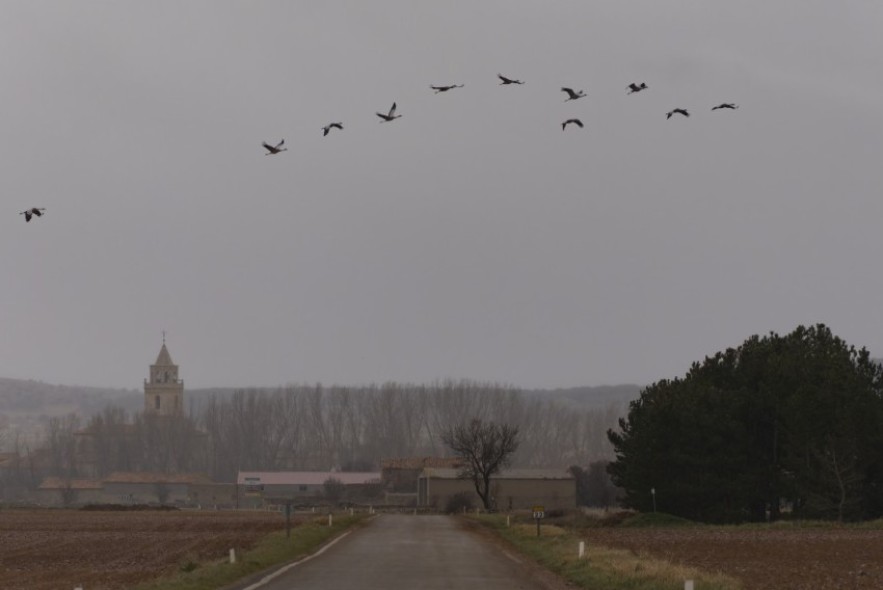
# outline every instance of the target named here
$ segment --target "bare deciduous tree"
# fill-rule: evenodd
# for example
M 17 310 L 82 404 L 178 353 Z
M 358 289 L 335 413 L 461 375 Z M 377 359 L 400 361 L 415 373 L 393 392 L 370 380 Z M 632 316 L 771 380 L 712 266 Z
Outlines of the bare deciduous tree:
M 156 481 L 154 484 L 154 492 L 160 505 L 165 505 L 169 498 L 171 491 L 166 483 L 162 481 Z
M 519 427 L 506 424 L 499 425 L 492 422 L 484 422 L 479 419 L 473 419 L 469 423 L 454 426 L 442 433 L 442 441 L 465 461 L 460 476 L 471 480 L 486 509 L 493 508 L 490 480 L 492 475 L 496 474 L 509 464 L 510 457 L 519 447 Z
M 333 505 L 341 501 L 345 494 L 346 490 L 345 484 L 340 480 L 334 477 L 330 477 L 323 482 L 323 490 L 325 499 Z
M 77 445 L 75 433 L 79 430 L 80 420 L 78 416 L 72 413 L 61 417 L 54 417 L 49 419 L 47 431 L 47 447 L 49 452 L 50 468 L 53 473 L 65 476 L 69 478 L 77 475 Z
M 73 483 L 68 477 L 59 489 L 60 498 L 61 502 L 64 507 L 69 507 L 76 503 L 78 496 L 78 491 L 73 487 Z
M 528 395 L 509 385 L 464 381 L 444 381 L 426 385 L 390 383 L 357 387 L 310 385 L 291 385 L 275 389 L 250 389 L 212 396 L 197 404 L 192 416 L 146 416 L 139 412 L 129 416 L 122 409 L 109 407 L 91 417 L 82 433 L 75 416 L 52 418 L 39 445 L 45 448 L 47 474 L 65 477 L 102 477 L 114 471 L 205 472 L 216 481 L 234 481 L 239 470 L 373 470 L 379 468 L 383 459 L 441 455 L 445 453 L 443 434 L 473 419 L 510 425 L 518 429 L 518 449 L 510 455 L 512 464 L 521 467 L 565 467 L 611 458 L 612 452 L 606 433 L 623 413 L 620 407 L 584 409 L 536 395 Z M 37 486 L 43 473 L 31 473 L 27 487 Z

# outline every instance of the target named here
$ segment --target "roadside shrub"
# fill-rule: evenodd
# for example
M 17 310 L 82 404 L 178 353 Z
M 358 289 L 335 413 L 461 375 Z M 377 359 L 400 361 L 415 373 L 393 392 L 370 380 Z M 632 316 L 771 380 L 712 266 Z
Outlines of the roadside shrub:
M 346 492 L 346 485 L 340 480 L 331 476 L 323 482 L 323 490 L 325 499 L 333 504 L 339 503 L 343 498 Z
M 602 460 L 590 463 L 587 469 L 574 465 L 568 469 L 576 481 L 578 503 L 583 506 L 607 508 L 618 504 L 624 492 L 614 485 L 606 469 L 610 461 Z
M 546 510 L 545 513 L 546 518 L 563 518 L 566 514 L 563 509 L 552 509 L 550 510 Z
M 632 511 L 616 511 L 605 515 L 599 519 L 600 525 L 604 527 L 615 527 L 619 526 L 624 522 L 636 515 L 636 513 Z
M 191 572 L 199 568 L 199 564 L 191 560 L 188 560 L 179 567 L 180 572 Z

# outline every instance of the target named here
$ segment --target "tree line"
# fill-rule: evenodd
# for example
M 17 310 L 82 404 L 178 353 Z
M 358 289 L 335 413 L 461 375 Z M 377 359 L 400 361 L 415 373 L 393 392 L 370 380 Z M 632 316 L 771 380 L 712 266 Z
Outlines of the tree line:
M 213 395 L 193 406 L 187 416 L 160 417 L 138 412 L 130 413 L 112 405 L 84 420 L 74 415 L 50 419 L 42 446 L 46 474 L 67 477 L 103 477 L 115 471 L 205 472 L 216 481 L 234 481 L 239 470 L 316 470 L 379 471 L 381 459 L 412 456 L 451 456 L 442 435 L 453 427 L 475 419 L 518 427 L 521 443 L 511 459 L 514 466 L 552 468 L 586 464 L 612 456 L 612 447 L 605 433 L 625 411 L 623 405 L 612 403 L 603 408 L 581 408 L 525 394 L 516 388 L 499 384 L 464 381 L 448 381 L 427 385 L 391 383 L 358 387 L 311 385 L 295 385 L 272 389 L 240 389 L 229 395 Z

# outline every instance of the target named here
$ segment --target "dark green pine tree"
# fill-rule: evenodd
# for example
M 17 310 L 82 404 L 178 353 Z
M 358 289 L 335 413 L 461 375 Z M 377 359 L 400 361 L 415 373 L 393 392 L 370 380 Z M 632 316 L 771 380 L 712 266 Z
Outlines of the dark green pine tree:
M 653 509 L 653 489 L 658 510 L 701 521 L 730 522 L 778 517 L 780 506 L 788 505 L 804 515 L 845 519 L 871 518 L 883 514 L 883 403 L 880 366 L 871 360 L 866 350 L 858 351 L 833 335 L 826 326 L 800 327 L 788 335 L 753 336 L 737 348 L 718 353 L 693 366 L 683 379 L 663 380 L 648 386 L 631 406 L 627 417 L 620 421 L 620 431 L 607 433 L 617 456 L 608 468 L 614 483 L 626 490 L 625 505 L 641 510 Z

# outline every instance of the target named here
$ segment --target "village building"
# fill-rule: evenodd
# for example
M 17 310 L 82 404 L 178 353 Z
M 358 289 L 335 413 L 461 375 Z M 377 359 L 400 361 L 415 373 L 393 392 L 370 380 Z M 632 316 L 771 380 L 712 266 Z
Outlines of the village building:
M 70 477 L 48 477 L 38 488 L 37 495 L 42 503 L 51 505 L 96 503 L 152 503 L 230 505 L 235 504 L 235 485 L 214 484 L 205 474 L 186 473 L 188 465 L 182 461 L 167 470 L 175 473 L 156 473 L 151 471 L 144 444 L 145 436 L 154 446 L 168 445 L 177 455 L 189 457 L 188 453 L 198 453 L 206 443 L 207 435 L 194 427 L 184 414 L 184 382 L 179 377 L 179 367 L 173 362 L 163 337 L 162 345 L 155 362 L 149 367 L 149 376 L 144 381 L 144 408 L 141 420 L 130 423 L 95 421 L 85 428 L 75 432 L 75 470 Z
M 149 377 L 144 380 L 144 416 L 150 419 L 157 417 L 184 417 L 184 382 L 178 378 L 179 368 L 172 360 L 163 336 L 162 345 L 156 360 L 149 368 Z M 104 428 L 89 426 L 75 432 L 77 457 L 76 458 L 77 471 L 80 476 L 95 478 L 102 476 L 102 467 L 100 459 L 100 445 L 107 444 L 110 438 L 118 445 L 125 448 L 133 445 L 137 434 L 134 424 L 115 424 Z
M 215 483 L 203 473 L 172 474 L 137 472 L 115 472 L 102 479 L 72 479 L 57 477 L 46 477 L 38 489 L 37 498 L 40 504 L 48 506 L 80 506 L 90 504 L 125 504 L 172 505 L 180 507 L 202 508 L 233 507 L 235 503 L 235 485 Z
M 535 506 L 543 506 L 546 511 L 574 509 L 577 505 L 576 482 L 572 475 L 565 469 L 510 469 L 499 473 L 491 477 L 491 494 L 495 508 L 499 510 L 517 510 L 530 509 Z M 459 469 L 427 468 L 420 475 L 418 485 L 418 506 L 427 508 L 444 511 L 456 494 L 464 494 L 471 499 L 473 505 L 479 508 L 482 504 L 471 479 L 462 479 Z
M 99 428 L 91 425 L 74 432 L 76 454 L 75 462 L 77 474 L 82 477 L 89 478 L 98 478 L 102 469 L 100 453 L 101 446 L 108 438 L 112 439 L 119 448 L 130 448 L 135 444 L 136 436 L 134 425 L 130 424 L 117 424 L 104 428 Z
M 389 505 L 410 506 L 416 506 L 418 499 L 418 479 L 426 468 L 458 469 L 462 464 L 462 460 L 458 457 L 439 457 L 425 456 L 423 457 L 389 458 L 381 460 L 381 476 L 385 497 L 385 504 Z
M 369 503 L 377 500 L 381 490 L 381 472 L 337 472 L 239 471 L 237 478 L 237 507 L 257 507 L 291 501 L 304 504 L 332 504 L 341 502 L 358 503 Z M 329 497 L 329 492 L 333 492 L 334 497 Z M 326 485 L 329 480 L 333 483 Z
M 192 486 L 211 484 L 212 482 L 206 475 L 190 473 L 174 474 L 139 472 L 115 472 L 102 479 L 101 483 L 105 496 L 114 502 L 126 504 L 149 504 L 192 505 L 196 503 L 191 491 Z
M 36 499 L 42 506 L 69 506 L 104 503 L 108 501 L 104 493 L 103 487 L 100 481 L 89 479 L 72 479 L 52 476 L 45 478 L 36 491 Z

